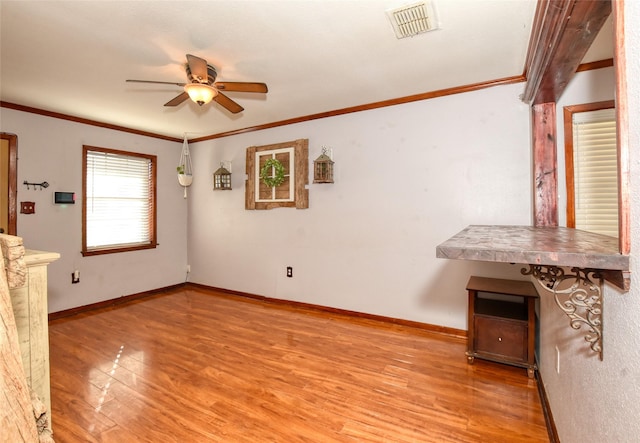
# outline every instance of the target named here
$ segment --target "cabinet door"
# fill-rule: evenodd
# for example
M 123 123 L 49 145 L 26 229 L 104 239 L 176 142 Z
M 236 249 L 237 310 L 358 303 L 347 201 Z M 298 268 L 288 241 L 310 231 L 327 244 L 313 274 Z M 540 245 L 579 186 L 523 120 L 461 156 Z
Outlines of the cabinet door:
M 519 362 L 527 362 L 527 323 L 508 319 L 492 317 L 476 316 L 474 322 L 474 334 L 475 348 L 476 352 L 490 354 L 501 359 Z

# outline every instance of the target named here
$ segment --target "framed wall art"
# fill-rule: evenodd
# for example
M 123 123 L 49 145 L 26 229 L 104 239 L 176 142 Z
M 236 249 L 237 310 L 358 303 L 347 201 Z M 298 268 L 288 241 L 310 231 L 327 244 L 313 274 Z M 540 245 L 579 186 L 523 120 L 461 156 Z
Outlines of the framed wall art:
M 245 208 L 249 210 L 258 209 L 270 209 L 282 207 L 294 207 L 298 209 L 308 208 L 309 202 L 307 184 L 308 186 L 308 139 L 301 139 L 293 141 L 261 146 L 254 146 L 247 148 L 246 157 L 246 168 L 247 178 L 245 190 Z

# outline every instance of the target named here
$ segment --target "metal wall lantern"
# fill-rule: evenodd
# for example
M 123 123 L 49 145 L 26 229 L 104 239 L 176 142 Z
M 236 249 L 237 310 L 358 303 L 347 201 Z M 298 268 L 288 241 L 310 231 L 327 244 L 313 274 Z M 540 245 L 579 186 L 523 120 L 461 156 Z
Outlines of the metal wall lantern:
M 213 177 L 214 186 L 213 190 L 232 190 L 231 181 L 231 173 L 225 168 L 222 162 L 219 169 L 214 172 Z
M 334 183 L 333 173 L 333 169 L 334 163 L 327 153 L 328 153 L 328 149 L 323 147 L 322 153 L 314 162 L 314 183 Z

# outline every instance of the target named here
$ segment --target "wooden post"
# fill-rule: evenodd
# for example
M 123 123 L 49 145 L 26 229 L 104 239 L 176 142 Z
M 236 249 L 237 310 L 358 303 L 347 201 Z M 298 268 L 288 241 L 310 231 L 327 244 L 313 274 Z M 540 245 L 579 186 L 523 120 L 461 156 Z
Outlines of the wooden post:
M 554 102 L 532 105 L 532 112 L 533 161 L 534 175 L 534 227 L 558 227 L 557 173 L 556 122 L 556 106 Z
M 631 243 L 631 223 L 630 158 L 629 131 L 629 122 L 627 84 L 627 61 L 624 34 L 625 27 L 624 16 L 624 0 L 613 1 L 613 10 L 615 34 L 615 55 L 616 99 L 617 140 L 618 150 L 618 184 L 619 206 L 619 245 L 621 254 L 630 255 Z

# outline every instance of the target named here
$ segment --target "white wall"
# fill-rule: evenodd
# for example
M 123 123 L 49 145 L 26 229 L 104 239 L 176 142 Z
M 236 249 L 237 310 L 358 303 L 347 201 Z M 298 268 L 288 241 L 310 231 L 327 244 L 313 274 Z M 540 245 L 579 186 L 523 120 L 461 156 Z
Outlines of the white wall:
M 48 274 L 49 292 L 49 313 L 176 284 L 184 281 L 186 260 L 187 201 L 182 198 L 182 189 L 177 183 L 175 168 L 180 158 L 181 144 L 7 109 L 0 108 L 1 130 L 18 135 L 18 202 L 35 201 L 36 213 L 31 215 L 18 214 L 17 234 L 22 237 L 26 248 L 61 253 L 61 258 L 49 266 Z M 158 155 L 158 247 L 150 250 L 86 257 L 81 256 L 81 238 L 82 144 Z M 76 192 L 76 205 L 53 205 L 53 195 L 55 191 Z M 29 190 L 22 184 L 25 180 L 31 182 L 48 182 L 50 186 L 43 190 Z M 80 283 L 71 285 L 71 274 L 75 268 L 80 271 Z
M 190 196 L 188 246 L 191 269 L 190 281 L 254 294 L 457 328 L 466 329 L 466 283 L 470 274 L 521 278 L 518 266 L 442 260 L 435 257 L 435 247 L 470 224 L 531 224 L 531 168 L 529 110 L 519 99 L 523 83 L 282 127 L 192 144 L 195 177 Z M 310 184 L 310 209 L 281 208 L 267 211 L 244 210 L 245 151 L 248 146 L 270 144 L 308 137 L 310 163 L 320 155 L 323 144 L 333 149 L 336 173 L 335 184 Z M 211 175 L 223 159 L 233 161 L 233 191 L 212 191 Z M 293 266 L 294 278 L 285 277 L 285 266 Z
M 541 307 L 541 374 L 543 378 L 558 431 L 561 443 L 608 442 L 637 442 L 640 435 L 640 341 L 640 267 L 636 254 L 640 249 L 640 225 L 637 221 L 640 215 L 640 120 L 640 63 L 636 55 L 640 52 L 640 2 L 626 1 L 625 6 L 625 33 L 628 69 L 626 75 L 628 84 L 629 146 L 631 169 L 631 290 L 627 293 L 622 293 L 609 285 L 605 286 L 603 314 L 604 360 L 600 361 L 589 349 L 584 339 L 584 331 L 575 331 L 570 328 L 567 317 L 562 314 L 554 303 L 552 297 L 543 297 Z M 555 372 L 555 345 L 561 350 L 560 375 Z
M 51 186 L 43 191 L 29 191 L 19 184 L 18 201 L 36 201 L 36 215 L 18 215 L 18 231 L 28 248 L 61 252 L 62 257 L 49 268 L 49 312 L 53 312 L 183 282 L 188 246 L 192 282 L 268 296 L 466 329 L 466 280 L 472 274 L 520 279 L 518 266 L 435 259 L 435 246 L 470 224 L 531 224 L 531 163 L 528 107 L 517 100 L 523 85 L 512 85 L 197 143 L 191 146 L 196 176 L 189 194 L 189 211 L 174 173 L 181 149 L 178 144 L 0 108 L 0 130 L 18 134 L 18 181 L 48 181 Z M 541 297 L 541 371 L 562 442 L 633 442 L 640 432 L 640 265 L 632 254 L 632 289 L 624 295 L 607 285 L 605 293 L 603 362 L 588 352 L 581 333 L 571 329 L 549 295 Z M 155 250 L 82 258 L 81 253 L 81 217 L 79 205 L 63 207 L 52 204 L 54 190 L 81 192 L 81 144 L 87 144 L 159 155 L 159 247 Z M 296 139 L 310 138 L 310 164 L 324 145 L 333 148 L 337 182 L 332 185 L 310 185 L 310 209 L 301 210 L 244 211 L 244 159 L 246 147 Z M 640 216 L 640 121 L 640 64 L 634 55 L 640 52 L 639 28 L 630 25 L 640 22 L 640 2 L 626 2 L 628 59 L 632 208 L 631 220 Z M 611 81 L 610 68 L 578 75 L 562 100 L 566 104 L 611 98 L 599 87 Z M 233 191 L 212 192 L 211 175 L 221 160 L 233 160 Z M 640 250 L 640 224 L 632 223 L 632 251 Z M 74 268 L 81 271 L 81 284 L 71 285 L 69 275 Z M 560 375 L 555 374 L 555 345 L 561 349 Z M 294 266 L 294 279 L 285 278 L 285 266 Z

